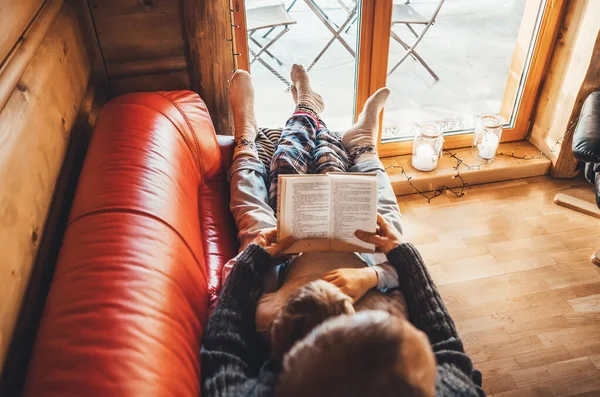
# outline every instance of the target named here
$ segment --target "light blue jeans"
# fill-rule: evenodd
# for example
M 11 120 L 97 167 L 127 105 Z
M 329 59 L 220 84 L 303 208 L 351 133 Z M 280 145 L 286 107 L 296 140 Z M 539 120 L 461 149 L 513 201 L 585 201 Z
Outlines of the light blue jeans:
M 258 156 L 242 155 L 235 158 L 228 174 L 231 194 L 230 208 L 236 222 L 241 253 L 260 232 L 266 229 L 276 227 L 277 223 L 273 208 L 276 208 L 278 174 L 325 174 L 329 172 L 352 172 L 373 173 L 377 175 L 379 188 L 378 195 L 378 211 L 402 234 L 402 219 L 393 190 L 384 168 L 379 160 L 364 161 L 351 166 L 345 150 L 339 138 L 332 134 L 322 122 L 309 113 L 297 110 L 289 119 L 276 145 L 268 173 Z M 398 276 L 396 271 L 387 261 L 385 255 L 379 253 L 361 254 L 364 261 L 378 273 L 378 289 L 393 288 L 398 287 Z M 275 277 L 267 277 L 266 291 L 273 291 L 277 289 L 277 274 L 282 267 L 274 270 Z M 225 280 L 236 258 L 226 264 L 222 276 Z M 294 258 L 287 264 L 292 265 Z
M 269 203 L 269 190 L 267 186 L 267 172 L 262 163 L 257 158 L 250 156 L 239 156 L 233 162 L 228 175 L 231 193 L 230 208 L 237 226 L 241 253 L 262 230 L 276 227 L 277 223 L 275 214 Z M 379 188 L 378 193 L 378 212 L 402 234 L 402 217 L 389 179 L 381 162 L 376 159 L 355 164 L 348 172 L 355 172 L 372 173 L 377 175 Z M 379 278 L 378 289 L 394 288 L 399 284 L 396 270 L 388 263 L 384 254 L 380 253 L 360 254 L 367 264 L 376 270 Z M 227 275 L 236 258 L 233 258 L 226 266 L 224 277 Z M 266 289 L 271 291 L 278 288 L 273 285 L 268 285 Z

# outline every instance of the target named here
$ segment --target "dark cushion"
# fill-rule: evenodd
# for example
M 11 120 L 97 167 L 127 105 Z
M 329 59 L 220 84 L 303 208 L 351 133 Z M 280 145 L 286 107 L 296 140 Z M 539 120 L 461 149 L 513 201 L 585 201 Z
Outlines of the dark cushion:
M 578 124 L 574 133 L 572 147 L 573 152 L 576 158 L 587 163 L 600 163 L 600 91 L 596 91 L 588 96 L 583 105 Z
M 595 185 L 596 193 L 596 204 L 600 209 L 600 163 L 586 163 L 584 173 L 585 178 L 591 183 Z

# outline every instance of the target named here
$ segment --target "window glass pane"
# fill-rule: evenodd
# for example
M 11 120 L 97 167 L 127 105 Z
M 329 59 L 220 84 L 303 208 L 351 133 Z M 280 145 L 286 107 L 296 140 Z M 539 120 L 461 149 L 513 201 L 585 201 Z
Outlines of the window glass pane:
M 258 124 L 262 127 L 282 127 L 294 108 L 294 104 L 288 88 L 290 69 L 295 62 L 301 64 L 307 69 L 312 65 L 309 72 L 314 89 L 324 97 L 326 108 L 323 118 L 330 129 L 341 130 L 350 126 L 353 120 L 356 72 L 356 52 L 359 23 L 356 19 L 358 7 L 356 0 L 299 0 L 293 1 L 245 0 L 248 29 L 251 69 L 256 92 L 256 112 Z M 267 51 L 260 53 L 262 47 L 269 46 Z M 339 31 L 339 39 L 333 35 Z M 271 32 L 269 26 L 276 26 Z M 286 26 L 290 29 L 286 33 Z M 257 53 L 259 57 L 254 59 Z
M 392 90 L 393 94 L 387 104 L 383 126 L 383 141 L 412 138 L 415 123 L 439 121 L 446 132 L 468 132 L 472 129 L 475 116 L 484 113 L 501 113 L 509 124 L 519 101 L 518 90 L 524 79 L 532 42 L 538 27 L 539 15 L 546 2 L 538 0 L 411 0 L 395 1 L 392 21 L 387 84 Z M 407 48 L 414 46 L 414 54 L 407 54 Z M 428 27 L 428 23 L 435 17 L 435 23 Z

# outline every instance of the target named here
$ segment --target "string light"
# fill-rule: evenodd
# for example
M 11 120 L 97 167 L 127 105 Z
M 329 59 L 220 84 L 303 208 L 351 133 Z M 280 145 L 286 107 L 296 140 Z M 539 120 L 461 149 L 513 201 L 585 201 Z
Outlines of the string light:
M 230 25 L 231 29 L 230 30 L 231 38 L 224 39 L 229 43 L 231 50 L 233 62 L 232 76 L 236 72 L 237 68 L 237 61 L 236 57 L 240 56 L 242 54 L 237 53 L 236 50 L 235 36 L 236 36 L 234 29 L 239 29 L 241 26 L 234 24 L 234 13 L 239 12 L 230 6 L 230 11 L 229 15 L 230 19 Z M 229 79 L 228 84 L 231 83 Z
M 393 165 L 385 168 L 386 172 L 389 169 L 399 168 L 401 170 L 401 174 L 406 177 L 409 184 L 415 191 L 417 193 L 427 199 L 428 204 L 435 198 L 441 195 L 444 191 L 448 191 L 455 195 L 458 198 L 462 197 L 466 194 L 464 190 L 468 184 L 463 179 L 458 170 L 456 175 L 452 176 L 452 180 L 458 178 L 462 185 L 458 188 L 452 188 L 445 185 L 438 189 L 434 189 L 430 195 L 428 195 L 424 192 L 420 191 L 412 182 L 413 177 L 408 175 L 405 170 L 403 166 L 399 166 Z
M 497 156 L 502 156 L 509 157 L 517 159 L 526 160 L 533 160 L 545 158 L 551 159 L 550 156 L 555 153 L 556 149 L 560 147 L 560 146 L 571 132 L 576 125 L 579 120 L 579 117 L 572 121 L 569 127 L 563 136 L 558 140 L 555 143 L 551 149 L 547 154 L 540 150 L 540 156 L 526 156 L 528 155 L 520 156 L 516 156 L 514 151 L 510 154 L 506 154 L 502 152 L 498 153 Z
M 456 170 L 456 174 L 450 178 L 460 180 L 460 186 L 452 188 L 446 185 L 443 186 L 439 189 L 435 189 L 429 194 L 418 189 L 412 182 L 413 177 L 407 174 L 403 166 L 394 165 L 386 167 L 385 170 L 392 169 L 400 169 L 401 175 L 404 176 L 409 184 L 416 193 L 426 198 L 429 205 L 433 199 L 439 196 L 445 191 L 452 193 L 455 197 L 460 198 L 466 195 L 465 189 L 469 185 L 464 180 L 460 172 L 460 166 L 466 167 L 467 171 L 479 170 L 486 165 L 490 164 L 493 160 L 486 160 L 484 163 L 473 165 L 468 164 L 462 159 L 445 147 L 443 151 L 456 161 L 456 165 L 452 167 Z M 550 157 L 564 141 L 578 122 L 579 118 L 573 120 L 564 135 L 558 140 L 547 154 L 540 150 L 540 156 L 526 156 L 528 155 L 519 156 L 515 155 L 514 150 L 510 155 L 502 152 L 496 154 L 496 156 L 504 156 L 526 161 L 537 160 Z

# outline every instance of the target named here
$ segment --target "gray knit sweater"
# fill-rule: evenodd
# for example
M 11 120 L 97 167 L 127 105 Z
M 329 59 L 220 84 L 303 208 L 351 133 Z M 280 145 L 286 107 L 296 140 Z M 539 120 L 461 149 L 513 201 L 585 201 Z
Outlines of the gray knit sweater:
M 273 396 L 281 365 L 270 359 L 268 349 L 255 330 L 255 309 L 263 287 L 262 276 L 272 265 L 271 256 L 258 245 L 250 245 L 239 257 L 221 293 L 220 299 L 206 328 L 201 355 L 202 367 L 203 397 Z M 428 335 L 437 361 L 436 396 L 485 396 L 481 387 L 481 377 L 478 371 L 473 370 L 472 362 L 466 354 L 453 322 L 416 248 L 410 244 L 401 244 L 388 254 L 388 260 L 397 270 L 400 283 L 399 288 L 405 297 L 411 322 Z

